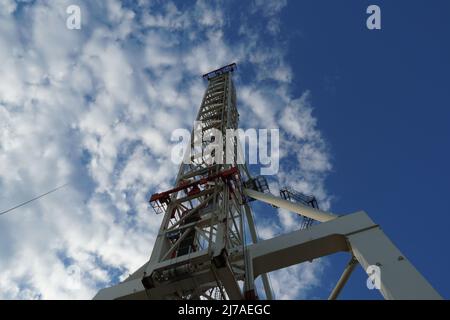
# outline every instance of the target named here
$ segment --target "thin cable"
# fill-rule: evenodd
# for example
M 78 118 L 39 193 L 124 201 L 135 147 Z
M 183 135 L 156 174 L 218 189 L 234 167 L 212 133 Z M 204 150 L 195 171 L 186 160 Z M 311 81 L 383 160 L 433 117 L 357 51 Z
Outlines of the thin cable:
M 66 184 L 60 186 L 47 192 L 36 197 L 20 204 L 16 206 L 2 212 L 0 212 L 0 215 L 3 215 L 12 211 L 16 209 L 26 205 L 41 198 L 58 190 L 68 185 L 70 183 L 66 183 Z

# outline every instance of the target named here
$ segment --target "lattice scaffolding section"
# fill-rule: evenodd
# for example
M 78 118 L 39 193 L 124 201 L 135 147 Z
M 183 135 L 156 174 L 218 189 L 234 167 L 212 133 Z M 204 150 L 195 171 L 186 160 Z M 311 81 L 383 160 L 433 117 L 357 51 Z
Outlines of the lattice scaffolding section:
M 230 259 L 230 254 L 237 251 L 245 252 L 245 222 L 243 210 L 246 200 L 242 190 L 245 181 L 251 181 L 246 164 L 238 161 L 240 149 L 237 136 L 227 136 L 227 130 L 238 128 L 239 116 L 236 104 L 236 93 L 231 74 L 236 68 L 235 63 L 202 76 L 208 83 L 191 135 L 191 142 L 183 164 L 181 164 L 174 188 L 151 196 L 150 203 L 157 214 L 165 214 L 143 283 L 147 289 L 157 288 L 155 298 L 193 299 L 242 298 L 244 293 L 239 282 L 248 281 L 245 259 Z M 248 290 L 254 290 L 253 284 L 247 286 Z M 181 285 L 186 278 L 191 279 L 185 284 Z M 180 285 L 172 286 L 177 281 Z

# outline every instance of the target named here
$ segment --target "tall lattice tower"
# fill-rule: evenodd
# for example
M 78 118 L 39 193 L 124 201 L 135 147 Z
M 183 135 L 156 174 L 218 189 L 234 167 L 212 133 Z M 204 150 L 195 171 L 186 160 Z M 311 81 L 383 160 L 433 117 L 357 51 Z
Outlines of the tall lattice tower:
M 245 281 L 247 295 L 253 295 L 253 286 L 247 275 L 246 260 L 242 258 L 235 260 L 229 258 L 236 250 L 245 251 L 245 225 L 244 212 L 249 209 L 243 191 L 243 181 L 251 181 L 246 164 L 239 164 L 238 136 L 227 137 L 227 129 L 234 130 L 238 128 L 239 116 L 236 105 L 236 91 L 231 76 L 237 65 L 232 64 L 203 76 L 208 80 L 208 87 L 206 91 L 192 131 L 190 150 L 187 163 L 181 164 L 174 188 L 165 192 L 154 194 L 149 201 L 157 212 L 165 215 L 150 260 L 150 265 L 164 263 L 168 261 L 175 262 L 154 270 L 144 278 L 144 284 L 147 289 L 155 291 L 158 297 L 173 298 L 227 298 L 239 299 L 243 297 L 238 281 Z M 183 283 L 183 287 L 170 286 L 173 281 Z
M 266 298 L 272 299 L 273 295 L 267 273 L 279 269 L 340 251 L 350 252 L 350 262 L 329 298 L 335 299 L 358 261 L 366 270 L 380 268 L 383 276 L 379 282 L 381 293 L 387 298 L 439 298 L 438 294 L 404 257 L 379 228 L 363 211 L 340 217 L 320 210 L 314 197 L 303 195 L 289 188 L 281 189 L 281 198 L 270 195 L 265 178 L 251 176 L 244 162 L 238 136 L 227 133 L 238 128 L 239 115 L 237 110 L 235 88 L 231 77 L 237 65 L 231 64 L 202 76 L 209 82 L 192 131 L 191 138 L 184 161 L 180 166 L 174 188 L 151 196 L 150 202 L 156 213 L 164 215 L 150 260 L 119 285 L 99 291 L 95 299 L 256 299 L 255 279 L 261 275 Z M 259 242 L 249 201 L 258 200 L 297 213 L 304 217 L 303 223 L 298 231 Z M 248 230 L 250 239 L 246 235 Z

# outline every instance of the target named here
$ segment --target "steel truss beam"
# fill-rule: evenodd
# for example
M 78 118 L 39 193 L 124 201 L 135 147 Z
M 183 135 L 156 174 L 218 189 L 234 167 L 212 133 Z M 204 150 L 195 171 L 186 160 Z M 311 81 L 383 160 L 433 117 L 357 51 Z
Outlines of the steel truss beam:
M 251 258 L 253 274 L 255 279 L 260 275 L 338 252 L 348 252 L 353 255 L 365 270 L 370 266 L 377 265 L 380 269 L 380 293 L 387 299 L 443 299 L 387 237 L 378 225 L 371 220 L 366 213 L 361 211 L 353 214 L 342 216 L 327 222 L 315 225 L 308 229 L 297 231 L 259 242 L 248 246 L 247 250 Z M 138 277 L 122 283 L 114 287 L 101 290 L 95 298 L 100 299 L 114 299 L 129 298 L 136 299 L 147 298 L 153 292 L 147 292 Z M 184 280 L 186 282 L 178 285 L 189 287 L 215 282 L 209 272 L 197 273 Z M 229 259 L 239 261 L 243 260 L 242 250 L 229 254 Z M 158 294 L 155 298 L 170 290 L 165 290 L 161 287 Z

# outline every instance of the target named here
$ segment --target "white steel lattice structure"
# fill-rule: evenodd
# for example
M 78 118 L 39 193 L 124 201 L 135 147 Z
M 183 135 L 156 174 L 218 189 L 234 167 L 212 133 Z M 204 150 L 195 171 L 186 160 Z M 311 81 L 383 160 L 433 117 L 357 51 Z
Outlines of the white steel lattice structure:
M 240 148 L 237 136 L 227 136 L 227 129 L 237 129 L 239 116 L 237 110 L 235 88 L 232 79 L 232 73 L 236 68 L 235 63 L 202 76 L 209 81 L 192 133 L 189 157 L 190 161 L 180 166 L 174 189 L 152 195 L 150 202 L 157 213 L 165 214 L 149 261 L 118 285 L 100 290 L 94 299 L 258 299 L 254 281 L 261 275 L 266 298 L 273 299 L 267 273 L 279 269 L 341 251 L 349 251 L 351 260 L 329 298 L 335 299 L 358 261 L 365 270 L 372 264 L 381 268 L 381 293 L 388 299 L 422 298 L 439 299 L 439 295 L 363 211 L 340 217 L 318 209 L 315 199 L 303 196 L 290 190 L 280 198 L 267 193 L 267 185 L 264 179 L 250 175 L 246 165 L 239 161 Z M 261 201 L 299 214 L 305 218 L 306 224 L 301 230 L 259 242 L 249 201 Z M 223 140 L 222 149 L 217 148 L 217 131 Z M 250 230 L 251 242 L 246 239 L 246 230 Z M 312 220 L 319 222 L 312 225 Z

